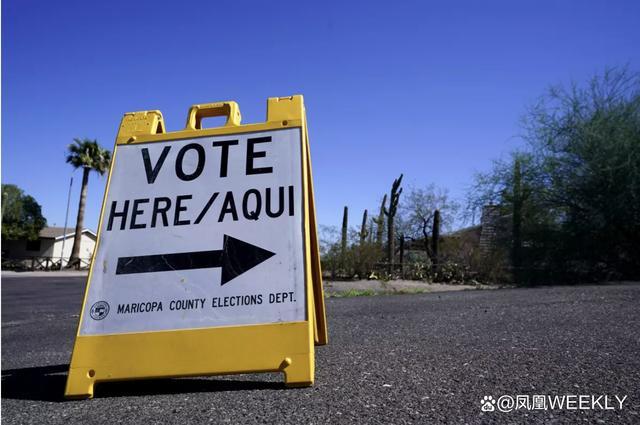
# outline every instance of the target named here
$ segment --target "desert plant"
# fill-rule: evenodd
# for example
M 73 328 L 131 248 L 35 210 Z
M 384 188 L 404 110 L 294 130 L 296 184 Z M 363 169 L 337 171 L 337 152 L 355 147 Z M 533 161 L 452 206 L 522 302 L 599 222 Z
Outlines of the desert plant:
M 433 214 L 432 239 L 431 255 L 432 269 L 434 274 L 438 272 L 439 254 L 440 232 L 440 212 L 437 208 Z
M 360 245 L 364 245 L 368 235 L 367 224 L 367 211 L 365 208 L 363 215 L 362 222 L 360 230 Z
M 375 220 L 377 228 L 376 241 L 380 248 L 382 248 L 383 242 L 384 227 L 385 219 L 384 221 L 386 207 L 387 195 L 385 194 L 381 203 L 380 211 L 377 219 Z
M 341 255 L 343 259 L 346 257 L 347 245 L 347 240 L 348 234 L 347 236 L 348 228 L 348 208 L 349 207 L 345 206 L 343 212 L 343 216 L 341 236 Z
M 400 196 L 402 192 L 401 184 L 403 176 L 402 173 L 399 178 L 395 179 L 392 185 L 389 201 L 389 209 L 384 209 L 384 213 L 387 218 L 387 250 L 388 274 L 392 274 L 393 270 L 393 263 L 395 250 L 394 227 L 394 219 L 396 215 L 398 207 Z

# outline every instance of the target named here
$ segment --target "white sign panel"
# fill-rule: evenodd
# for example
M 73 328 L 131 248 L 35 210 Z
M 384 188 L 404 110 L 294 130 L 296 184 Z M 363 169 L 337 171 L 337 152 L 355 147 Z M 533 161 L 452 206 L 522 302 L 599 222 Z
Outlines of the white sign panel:
M 162 142 L 125 145 L 118 145 L 102 222 L 101 237 L 95 257 L 80 334 L 91 335 L 299 321 L 306 320 L 305 307 L 301 129 L 290 129 Z

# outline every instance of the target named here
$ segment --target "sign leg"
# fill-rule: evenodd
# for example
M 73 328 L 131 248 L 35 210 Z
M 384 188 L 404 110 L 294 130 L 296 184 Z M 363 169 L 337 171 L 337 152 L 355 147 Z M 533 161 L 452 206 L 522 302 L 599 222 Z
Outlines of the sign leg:
M 65 397 L 71 399 L 82 399 L 93 398 L 94 393 L 95 373 L 96 371 L 84 368 L 70 368 L 65 391 Z
M 282 365 L 282 369 L 285 375 L 285 385 L 288 387 L 307 387 L 313 385 L 314 377 L 313 354 L 308 355 L 301 355 L 289 357 L 284 360 Z

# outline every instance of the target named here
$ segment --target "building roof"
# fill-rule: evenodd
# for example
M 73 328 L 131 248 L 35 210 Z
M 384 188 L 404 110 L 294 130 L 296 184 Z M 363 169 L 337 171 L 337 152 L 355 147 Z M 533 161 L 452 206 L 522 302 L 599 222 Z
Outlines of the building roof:
M 65 234 L 65 228 L 61 227 L 45 227 L 39 232 L 39 237 L 45 239 L 62 239 Z M 72 237 L 75 235 L 75 231 L 74 227 L 66 227 L 66 238 Z M 87 233 L 95 238 L 96 238 L 96 234 L 89 229 L 85 228 L 81 233 Z

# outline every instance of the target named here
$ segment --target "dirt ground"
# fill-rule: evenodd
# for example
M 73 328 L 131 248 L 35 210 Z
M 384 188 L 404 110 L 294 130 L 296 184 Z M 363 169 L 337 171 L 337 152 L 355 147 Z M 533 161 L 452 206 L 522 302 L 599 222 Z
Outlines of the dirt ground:
M 402 293 L 422 293 L 452 291 L 483 289 L 495 289 L 499 286 L 489 285 L 428 283 L 419 281 L 399 280 L 384 281 L 376 280 L 340 281 L 334 281 L 324 280 L 324 293 L 330 296 L 361 295 L 383 294 Z

